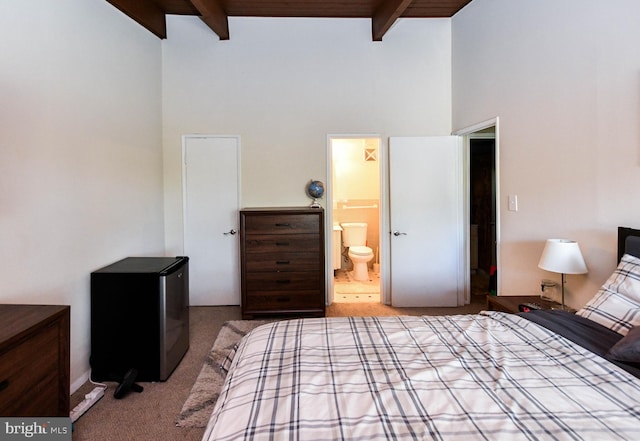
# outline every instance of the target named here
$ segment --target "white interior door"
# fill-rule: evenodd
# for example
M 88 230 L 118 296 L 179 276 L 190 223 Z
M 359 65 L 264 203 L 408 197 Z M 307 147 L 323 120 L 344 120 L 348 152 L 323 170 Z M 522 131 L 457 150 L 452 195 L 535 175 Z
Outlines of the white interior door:
M 190 305 L 240 305 L 240 291 L 238 227 L 239 194 L 239 153 L 240 145 L 238 137 L 205 136 L 185 136 L 183 142 L 184 176 L 184 252 L 190 259 Z
M 464 304 L 463 283 L 464 256 L 462 240 L 463 236 L 462 210 L 463 206 L 461 141 L 459 137 L 391 137 L 389 141 L 389 176 L 391 244 L 390 248 L 391 284 L 391 301 L 393 306 L 401 307 L 418 306 L 456 306 Z

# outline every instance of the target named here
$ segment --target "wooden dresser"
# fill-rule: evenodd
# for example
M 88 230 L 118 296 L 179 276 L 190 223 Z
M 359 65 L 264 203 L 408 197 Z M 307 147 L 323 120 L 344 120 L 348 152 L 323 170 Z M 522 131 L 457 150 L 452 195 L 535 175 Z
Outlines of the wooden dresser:
M 0 308 L 0 416 L 11 417 L 68 417 L 70 400 L 70 307 L 50 305 L 10 305 L 2 304 Z
M 310 316 L 321 317 L 325 314 L 324 209 L 320 208 L 290 208 L 248 208 L 240 211 L 242 315 L 246 319 L 251 319 L 257 316 Z

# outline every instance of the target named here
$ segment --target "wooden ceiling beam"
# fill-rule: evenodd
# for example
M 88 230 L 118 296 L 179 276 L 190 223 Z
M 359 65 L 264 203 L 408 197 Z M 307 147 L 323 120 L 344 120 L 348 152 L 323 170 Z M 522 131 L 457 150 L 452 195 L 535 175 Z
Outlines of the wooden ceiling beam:
M 166 39 L 166 25 L 165 12 L 159 8 L 153 0 L 106 0 L 111 4 L 157 36 L 162 39 Z
M 386 0 L 381 3 L 379 8 L 374 12 L 372 19 L 372 37 L 374 41 L 381 41 L 385 33 L 390 29 L 393 24 L 404 12 L 411 4 L 414 0 Z
M 220 40 L 229 40 L 230 36 L 229 33 L 228 16 L 220 4 L 219 0 L 191 0 L 191 2 L 200 14 L 200 18 L 219 36 Z

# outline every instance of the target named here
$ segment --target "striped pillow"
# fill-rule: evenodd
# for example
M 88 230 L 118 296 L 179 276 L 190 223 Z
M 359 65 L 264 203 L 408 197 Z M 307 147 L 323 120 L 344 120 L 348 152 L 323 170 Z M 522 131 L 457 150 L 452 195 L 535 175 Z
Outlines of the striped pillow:
M 577 314 L 601 324 L 606 327 L 623 335 L 627 334 L 632 327 L 640 325 L 640 259 L 625 253 L 617 268 L 603 285 L 598 292 Z

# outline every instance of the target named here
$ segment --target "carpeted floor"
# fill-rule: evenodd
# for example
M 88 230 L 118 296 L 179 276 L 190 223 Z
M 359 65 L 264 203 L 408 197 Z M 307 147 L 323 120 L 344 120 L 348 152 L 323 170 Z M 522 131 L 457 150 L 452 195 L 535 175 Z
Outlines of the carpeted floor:
M 109 383 L 104 397 L 74 424 L 72 439 L 76 441 L 152 441 L 200 440 L 204 432 L 203 427 L 177 427 L 176 422 L 209 356 L 213 345 L 225 322 L 239 320 L 241 316 L 239 307 L 191 307 L 190 312 L 190 346 L 189 350 L 179 365 L 166 382 L 148 383 L 139 383 L 145 388 L 142 393 L 132 392 L 120 400 L 113 399 L 113 393 L 116 383 Z M 485 308 L 485 296 L 475 296 L 471 304 L 460 308 L 394 308 L 376 303 L 334 304 L 327 308 L 327 317 L 348 316 L 417 315 L 431 315 L 475 313 Z M 85 394 L 91 391 L 95 386 L 87 382 L 72 395 L 71 402 L 72 408 L 82 400 Z
M 104 397 L 76 422 L 72 436 L 73 441 L 175 441 L 180 440 L 193 441 L 200 440 L 204 432 L 204 428 L 188 428 L 176 427 L 176 421 L 212 346 L 224 322 L 241 319 L 240 307 L 234 306 L 230 307 L 190 307 L 190 348 L 181 362 L 166 382 L 140 383 L 145 389 L 141 394 L 133 392 L 118 401 L 112 397 L 117 383 L 109 383 Z M 72 395 L 71 405 L 72 409 L 89 392 L 95 387 L 88 382 Z
M 229 353 L 240 340 L 249 332 L 257 327 L 270 322 L 270 320 L 237 320 L 224 323 L 208 355 L 192 389 L 189 396 L 183 406 L 177 420 L 177 427 L 206 427 L 208 421 L 225 379 L 227 373 L 221 368 Z

